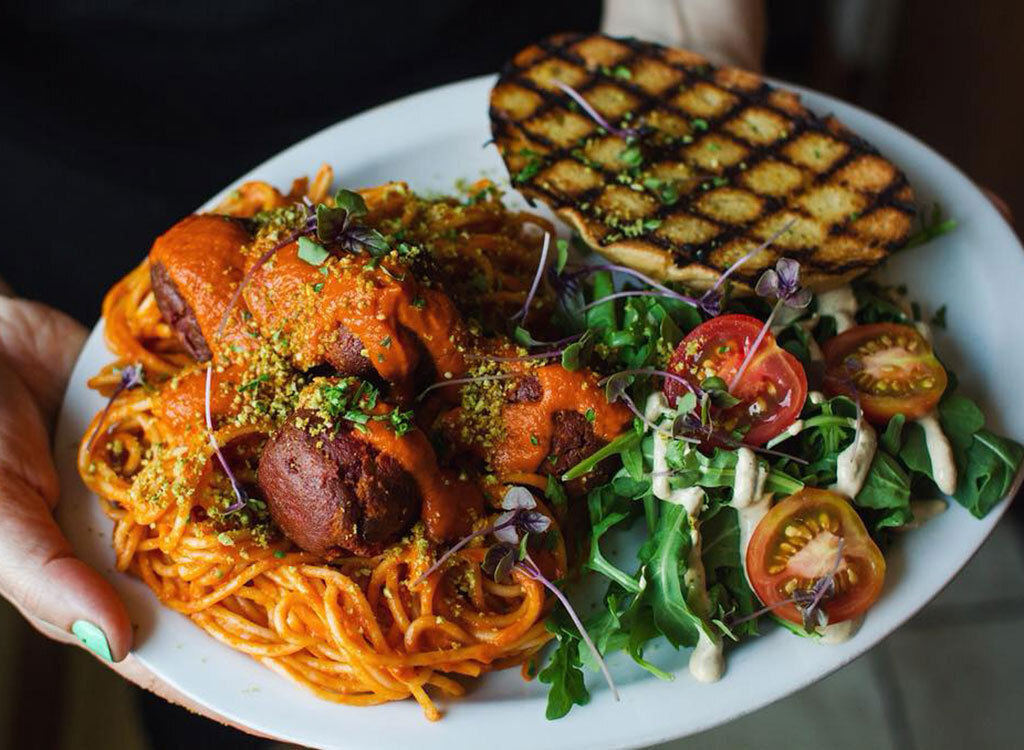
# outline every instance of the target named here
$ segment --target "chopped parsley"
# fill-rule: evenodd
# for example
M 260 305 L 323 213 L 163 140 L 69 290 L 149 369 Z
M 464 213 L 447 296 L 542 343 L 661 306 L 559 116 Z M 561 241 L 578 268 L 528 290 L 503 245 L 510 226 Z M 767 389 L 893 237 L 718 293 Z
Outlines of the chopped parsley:
M 321 266 L 326 261 L 330 254 L 323 246 L 304 236 L 298 238 L 298 258 L 313 266 Z

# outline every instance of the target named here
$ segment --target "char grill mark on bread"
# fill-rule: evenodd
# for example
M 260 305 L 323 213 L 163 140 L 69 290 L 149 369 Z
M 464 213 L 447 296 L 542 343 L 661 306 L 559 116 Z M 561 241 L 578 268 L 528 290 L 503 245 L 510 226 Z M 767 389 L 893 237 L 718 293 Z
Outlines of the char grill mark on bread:
M 544 201 L 575 227 L 592 247 L 612 258 L 660 278 L 706 288 L 728 267 L 793 221 L 791 228 L 746 262 L 732 278 L 749 285 L 781 255 L 800 260 L 807 283 L 818 290 L 837 286 L 877 265 L 908 239 L 914 212 L 913 193 L 902 171 L 832 117 L 821 118 L 804 108 L 796 94 L 766 84 L 759 75 L 733 68 L 713 66 L 697 54 L 634 40 L 620 40 L 600 35 L 562 34 L 523 49 L 505 67 L 490 97 L 492 132 L 516 186 L 527 198 Z M 602 129 L 554 80 L 574 88 L 615 127 L 644 127 L 643 135 L 631 143 Z

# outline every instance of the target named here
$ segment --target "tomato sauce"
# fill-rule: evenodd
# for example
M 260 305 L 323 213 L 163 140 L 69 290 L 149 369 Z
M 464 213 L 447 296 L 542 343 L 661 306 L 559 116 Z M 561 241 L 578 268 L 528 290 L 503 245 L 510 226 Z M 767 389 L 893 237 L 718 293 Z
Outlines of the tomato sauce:
M 494 448 L 489 457 L 490 463 L 500 473 L 535 472 L 550 453 L 554 427 L 554 414 L 559 411 L 574 411 L 584 414 L 593 413 L 592 427 L 596 436 L 607 443 L 620 434 L 632 418 L 631 412 L 623 405 L 609 403 L 594 374 L 587 371 L 568 371 L 560 365 L 547 365 L 530 373 L 539 380 L 542 393 L 539 401 L 507 404 L 501 409 L 506 436 Z

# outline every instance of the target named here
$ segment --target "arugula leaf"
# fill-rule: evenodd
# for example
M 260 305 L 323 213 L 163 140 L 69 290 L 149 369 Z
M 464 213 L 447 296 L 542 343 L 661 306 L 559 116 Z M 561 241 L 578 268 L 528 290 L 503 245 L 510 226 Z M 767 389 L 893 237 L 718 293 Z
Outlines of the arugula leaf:
M 548 475 L 545 496 L 550 502 L 553 508 L 560 513 L 565 513 L 568 508 L 568 499 L 565 491 L 558 479 L 552 475 Z
M 685 507 L 664 503 L 657 529 L 653 538 L 653 550 L 648 561 L 650 580 L 645 595 L 652 607 L 655 625 L 675 647 L 692 646 L 697 644 L 699 630 L 705 627 L 704 621 L 689 607 L 681 573 L 690 547 L 689 520 Z
M 586 321 L 588 328 L 602 330 L 609 332 L 617 330 L 617 321 L 614 300 L 597 304 L 586 312 Z M 606 270 L 593 274 L 593 299 L 600 299 L 614 293 L 614 287 L 611 274 Z
M 563 271 L 568 259 L 568 254 L 569 244 L 567 240 L 560 238 L 556 240 L 556 250 L 557 254 L 556 258 L 555 269 L 557 274 L 561 274 Z
M 622 434 L 583 460 L 563 474 L 561 478 L 563 482 L 570 481 L 588 473 L 599 463 L 610 456 L 619 454 L 631 448 L 635 445 L 639 445 L 642 438 L 640 434 L 633 429 Z
M 885 511 L 875 516 L 875 525 L 876 529 L 888 526 L 896 526 L 907 522 L 913 517 L 910 508 L 910 478 L 897 459 L 884 450 L 878 450 L 875 455 L 863 486 L 853 502 L 861 507 Z
M 956 220 L 944 217 L 944 213 L 940 204 L 935 203 L 932 207 L 930 218 L 925 219 L 923 212 L 919 214 L 920 220 L 920 229 L 907 240 L 904 249 L 908 249 L 923 244 L 956 228 L 958 224 Z
M 643 457 L 640 445 L 639 443 L 628 448 L 622 452 L 621 457 L 624 468 L 632 479 L 636 481 L 640 481 L 644 475 Z
M 906 420 L 905 416 L 901 413 L 897 413 L 889 421 L 883 434 L 880 439 L 881 444 L 885 450 L 894 455 L 899 455 L 902 441 L 902 433 Z
M 589 701 L 590 695 L 585 683 L 579 656 L 578 639 L 559 627 L 555 632 L 559 642 L 548 664 L 538 675 L 540 681 L 550 685 L 545 716 L 549 720 L 559 719 L 566 715 L 574 705 L 586 705 Z
M 609 485 L 589 492 L 587 500 L 592 529 L 591 534 L 590 552 L 585 567 L 604 575 L 621 586 L 625 590 L 635 594 L 641 590 L 636 580 L 615 566 L 605 558 L 600 548 L 601 538 L 613 527 L 630 518 L 631 512 L 618 510 L 609 512 L 609 508 L 617 498 Z
M 565 347 L 562 354 L 561 361 L 562 366 L 567 370 L 572 371 L 576 371 L 587 365 L 593 350 L 593 335 L 591 331 L 587 329 L 581 338 Z
M 986 429 L 981 429 L 973 435 L 973 441 L 966 455 L 967 470 L 960 477 L 954 498 L 979 519 L 984 516 L 1010 492 L 1024 455 L 1024 448 L 1014 441 L 997 436 Z

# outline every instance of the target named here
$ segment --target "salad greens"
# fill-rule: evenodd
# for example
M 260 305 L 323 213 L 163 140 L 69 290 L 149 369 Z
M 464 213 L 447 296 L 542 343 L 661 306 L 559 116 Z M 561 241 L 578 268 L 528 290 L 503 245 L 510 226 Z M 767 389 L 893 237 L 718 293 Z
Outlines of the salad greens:
M 676 648 L 695 646 L 702 633 L 711 639 L 757 636 L 761 604 L 748 584 L 742 560 L 738 511 L 730 505 L 737 472 L 738 442 L 718 441 L 719 447 L 701 452 L 684 438 L 686 428 L 708 426 L 707 411 L 714 398 L 732 398 L 724 384 L 707 381 L 695 393 L 683 396 L 656 429 L 671 429 L 665 453 L 670 489 L 700 487 L 705 495 L 699 514 L 700 555 L 706 585 L 698 592 L 687 575 L 693 542 L 693 521 L 683 506 L 655 498 L 654 429 L 639 412 L 631 429 L 562 476 L 563 482 L 585 475 L 607 456 L 619 454 L 622 464 L 610 481 L 589 491 L 586 500 L 590 542 L 582 567 L 606 580 L 598 609 L 584 620 L 587 632 L 603 657 L 620 652 L 660 680 L 674 679 L 644 653 L 660 637 Z M 557 272 L 549 278 L 560 294 L 559 321 L 569 330 L 585 332 L 586 341 L 564 360 L 576 367 L 592 359 L 597 371 L 610 373 L 609 396 L 623 399 L 641 413 L 650 393 L 661 389 L 660 378 L 680 340 L 704 320 L 699 307 L 665 293 L 618 295 L 621 284 L 606 269 L 587 274 L 586 283 L 572 279 L 561 244 Z M 852 502 L 873 538 L 885 548 L 892 530 L 914 521 L 912 498 L 938 497 L 923 427 L 897 413 L 878 434 L 878 446 L 865 479 Z M 778 499 L 808 487 L 826 488 L 836 482 L 840 454 L 854 442 L 859 405 L 845 396 L 807 400 L 800 415 L 802 430 L 781 435 L 755 458 L 766 476 L 764 487 Z M 938 406 L 939 421 L 949 440 L 959 475 L 954 499 L 977 517 L 984 516 L 1008 493 L 1024 457 L 1022 445 L 989 431 L 979 405 L 958 391 L 956 376 L 949 372 L 949 385 Z M 538 678 L 550 686 L 547 717 L 555 720 L 590 699 L 584 673 L 599 666 L 578 632 L 559 608 L 547 622 L 557 644 Z M 838 332 L 835 318 L 816 314 L 813 305 L 795 311 L 774 330 L 779 345 L 799 359 L 812 378 L 821 367 L 812 352 Z M 854 282 L 857 323 L 891 322 L 909 324 L 921 321 L 920 307 L 902 301 L 906 290 L 866 280 Z M 763 320 L 781 307 L 757 298 L 732 298 L 727 283 L 721 302 L 722 311 L 752 314 Z M 623 562 L 610 553 L 624 534 L 639 526 L 646 538 L 633 558 Z M 920 242 L 950 230 L 955 224 L 936 212 L 922 229 Z M 568 502 L 558 482 L 550 479 L 546 496 L 562 508 Z M 778 299 L 793 299 L 798 291 L 790 285 L 773 293 Z M 815 636 L 797 624 L 779 622 L 802 636 Z M 945 307 L 930 322 L 945 325 Z

